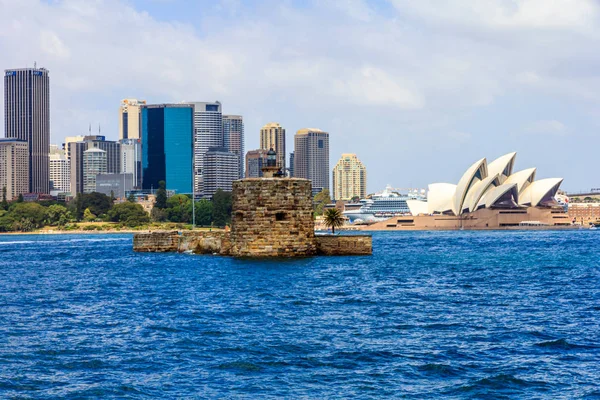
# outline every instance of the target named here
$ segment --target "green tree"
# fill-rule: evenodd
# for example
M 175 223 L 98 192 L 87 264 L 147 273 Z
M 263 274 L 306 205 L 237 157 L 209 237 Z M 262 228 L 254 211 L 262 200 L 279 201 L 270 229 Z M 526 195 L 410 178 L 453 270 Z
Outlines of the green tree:
M 18 225 L 17 230 L 29 231 L 33 229 L 43 227 L 46 216 L 46 208 L 34 202 L 20 203 L 16 203 L 9 211 L 10 215 L 17 225 Z
M 353 196 L 351 200 L 351 202 L 355 203 L 359 201 L 360 201 L 360 197 L 358 196 Z
M 136 200 L 135 196 L 133 192 L 130 192 L 127 198 L 127 201 L 131 203 L 135 203 L 136 201 Z
M 110 195 L 110 199 L 114 204 L 115 199 L 114 192 L 115 191 L 111 190 Z
M 214 193 L 212 200 L 212 222 L 217 226 L 223 227 L 231 222 L 232 204 L 232 196 L 231 192 L 226 192 L 220 189 Z
M 4 210 L 0 210 L 0 232 L 8 232 L 13 230 L 14 224 L 14 220 L 10 213 Z
M 71 203 L 69 206 L 72 207 L 72 212 L 74 216 L 78 221 L 82 219 L 84 210 L 83 203 L 82 195 L 81 193 L 77 193 L 75 199 Z
M 195 207 L 196 220 L 196 224 L 202 226 L 209 226 L 212 221 L 213 204 L 210 200 L 203 199 L 196 202 Z
M 167 201 L 167 208 L 165 209 L 168 220 L 172 222 L 179 222 L 186 223 L 191 222 L 191 201 L 190 197 L 181 194 L 177 194 L 170 197 Z
M 159 187 L 157 191 L 156 192 L 156 198 L 154 206 L 155 207 L 159 209 L 163 209 L 167 208 L 167 199 L 166 184 L 164 180 L 160 180 L 162 181 L 159 181 Z
M 47 207 L 46 212 L 46 217 L 45 222 L 49 225 L 53 225 L 63 226 L 67 223 L 72 219 L 71 213 L 69 212 L 67 208 L 61 205 L 54 204 Z
M 95 220 L 96 220 L 97 216 L 93 213 L 91 212 L 90 208 L 86 208 L 83 214 L 83 220 L 87 222 L 91 222 Z
M 314 211 L 316 215 L 322 215 L 325 205 L 331 203 L 330 195 L 329 190 L 325 189 L 315 195 L 313 199 L 313 205 Z
M 330 208 L 325 211 L 324 216 L 324 222 L 326 226 L 331 228 L 334 235 L 335 233 L 335 228 L 338 228 L 344 225 L 345 220 L 340 210 L 336 208 Z
M 93 192 L 91 193 L 87 193 L 81 194 L 81 206 L 84 210 L 89 208 L 92 214 L 97 216 L 101 216 L 106 213 L 112 208 L 113 204 L 110 199 L 110 197 L 102 193 Z
M 150 218 L 149 216 L 140 204 L 130 202 L 118 203 L 108 212 L 107 216 L 110 221 L 123 223 L 131 227 L 136 227 L 150 222 Z
M 17 200 L 18 203 L 22 203 L 24 200 L 23 195 L 21 194 L 19 194 Z
M 167 215 L 166 210 L 153 207 L 150 214 L 152 220 L 156 222 L 163 222 L 167 221 Z
M 0 205 L 0 208 L 3 210 L 8 210 L 7 193 L 7 189 L 5 185 L 2 189 L 2 201 Z

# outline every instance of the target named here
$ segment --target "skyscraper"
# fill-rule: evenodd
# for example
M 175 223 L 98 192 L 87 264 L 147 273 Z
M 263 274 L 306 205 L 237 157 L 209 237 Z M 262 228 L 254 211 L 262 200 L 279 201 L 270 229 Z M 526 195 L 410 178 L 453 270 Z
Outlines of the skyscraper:
M 232 192 L 232 181 L 239 179 L 239 158 L 237 154 L 230 152 L 224 147 L 211 147 L 204 155 L 203 177 L 204 179 L 202 196 L 206 198 L 211 198 L 218 189 L 229 192 Z
M 54 195 L 58 193 L 62 193 L 69 192 L 70 188 L 70 167 L 68 158 L 66 156 L 65 151 L 61 149 L 56 145 L 50 145 L 49 163 L 50 185 L 50 192 Z
M 289 162 L 289 175 L 290 177 L 294 177 L 294 160 L 295 156 L 294 152 L 292 152 L 290 153 Z
M 257 178 L 263 176 L 262 171 L 262 167 L 266 166 L 267 154 L 268 150 L 259 149 L 248 151 L 246 155 L 246 171 L 245 178 Z
M 146 100 L 128 99 L 122 99 L 119 111 L 119 139 L 140 139 L 141 135 L 140 130 L 140 107 L 146 104 Z
M 366 198 L 366 192 L 367 178 L 366 169 L 362 162 L 358 159 L 356 154 L 342 154 L 341 158 L 333 169 L 333 200 L 350 200 L 354 197 L 361 199 Z
M 294 162 L 294 177 L 312 180 L 313 192 L 317 193 L 325 189 L 329 190 L 329 134 L 319 129 L 309 128 L 297 130 L 295 137 Z
M 49 193 L 49 157 L 50 123 L 49 71 L 43 68 L 5 69 L 4 85 L 5 89 L 5 134 L 7 138 L 13 138 L 27 141 L 29 154 L 29 172 L 28 191 L 34 193 Z
M 104 136 L 93 135 L 84 137 L 83 141 L 77 142 L 69 142 L 68 147 L 70 170 L 70 191 L 72 195 L 84 192 L 84 178 L 83 155 L 85 151 L 94 148 L 102 149 L 106 152 L 107 166 L 105 173 L 120 173 L 121 169 L 120 156 L 120 143 L 113 141 L 106 141 Z
M 196 193 L 202 193 L 203 187 L 202 169 L 204 165 L 204 156 L 210 147 L 223 147 L 223 127 L 221 103 L 217 101 L 215 102 L 189 102 L 194 108 L 194 117 L 193 122 L 194 126 L 194 149 L 195 177 Z
M 244 176 L 244 125 L 242 116 L 236 115 L 223 115 L 223 135 L 224 147 L 228 149 L 228 151 L 237 155 L 239 160 L 238 161 L 239 169 L 238 180 Z
M 121 168 L 121 174 L 130 174 L 132 178 L 131 187 L 139 189 L 141 188 L 141 181 L 142 171 L 141 167 L 142 153 L 141 139 L 123 139 L 119 140 L 120 146 Z
M 142 186 L 143 190 L 157 189 L 161 180 L 166 181 L 166 189 L 175 191 L 177 193 L 192 193 L 194 145 L 194 106 L 189 104 L 160 104 L 142 106 L 141 112 L 142 150 Z
M 16 139 L 2 138 L 0 141 L 0 197 L 4 188 L 6 188 L 6 198 L 10 201 L 15 199 L 21 194 L 29 192 L 29 157 L 28 142 Z
M 286 152 L 285 129 L 281 127 L 279 123 L 273 122 L 267 124 L 260 129 L 260 148 L 267 151 L 272 147 L 277 154 L 277 166 L 285 170 L 286 166 Z
M 96 191 L 96 175 L 101 174 L 107 174 L 107 152 L 98 148 L 91 148 L 83 152 L 83 193 L 91 193 Z

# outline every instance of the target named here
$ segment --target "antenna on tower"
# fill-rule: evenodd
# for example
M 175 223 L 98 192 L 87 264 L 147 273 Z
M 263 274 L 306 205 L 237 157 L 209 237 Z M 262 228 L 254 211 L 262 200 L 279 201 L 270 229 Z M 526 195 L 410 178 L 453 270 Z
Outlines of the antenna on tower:
M 101 133 L 101 127 L 99 122 L 98 132 L 99 136 Z
M 34 61 L 34 69 L 37 69 L 37 63 L 38 62 Z
M 89 134 L 91 137 L 91 122 L 89 125 Z

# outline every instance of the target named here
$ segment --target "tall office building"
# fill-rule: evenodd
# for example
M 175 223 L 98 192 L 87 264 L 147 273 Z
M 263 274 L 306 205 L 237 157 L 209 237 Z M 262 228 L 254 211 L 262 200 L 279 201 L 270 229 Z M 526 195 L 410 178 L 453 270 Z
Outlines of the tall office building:
M 5 69 L 4 85 L 5 89 L 5 137 L 13 138 L 27 141 L 29 154 L 29 174 L 28 191 L 34 193 L 49 193 L 49 160 L 50 118 L 49 72 L 43 68 Z
M 96 191 L 96 176 L 100 174 L 107 174 L 107 152 L 98 148 L 91 148 L 83 152 L 83 193 L 91 193 Z
M 6 198 L 10 201 L 16 199 L 20 194 L 29 193 L 29 156 L 28 143 L 22 140 L 6 138 L 0 139 L 0 197 L 4 188 L 6 188 Z
M 341 158 L 333 169 L 333 200 L 350 200 L 354 197 L 361 199 L 366 198 L 367 177 L 366 168 L 358 158 L 356 154 L 342 154 Z
M 290 177 L 294 177 L 294 162 L 295 156 L 294 152 L 291 152 L 290 155 L 289 160 L 290 158 L 289 165 L 289 175 Z
M 82 135 L 78 135 L 80 136 L 73 136 L 65 137 L 64 142 L 62 145 L 62 147 L 65 152 L 66 157 L 70 160 L 71 157 L 69 144 L 72 143 L 76 142 L 80 142 L 84 140 L 86 136 Z
M 232 192 L 232 183 L 239 178 L 239 158 L 237 154 L 230 152 L 224 147 L 211 147 L 204 156 L 203 176 L 204 180 L 202 197 L 211 198 L 218 189 L 229 192 Z
M 119 139 L 140 139 L 141 135 L 140 130 L 140 114 L 141 106 L 146 104 L 146 100 L 128 99 L 122 99 L 119 111 Z
M 119 141 L 120 145 L 121 163 L 121 174 L 128 174 L 132 179 L 131 188 L 141 189 L 141 182 L 142 170 L 141 166 L 142 158 L 142 152 L 141 139 L 123 139 Z
M 202 170 L 204 163 L 204 156 L 210 147 L 223 147 L 223 127 L 221 103 L 217 101 L 215 102 L 189 102 L 194 108 L 194 155 L 195 177 L 196 193 L 202 193 L 203 189 L 203 174 Z
M 189 104 L 161 104 L 142 106 L 141 112 L 142 152 L 142 189 L 146 190 L 157 189 L 160 181 L 165 181 L 167 190 L 172 190 L 178 193 L 192 193 L 193 176 L 194 140 L 194 106 Z
M 242 116 L 236 115 L 223 115 L 223 137 L 224 147 L 228 149 L 228 151 L 237 155 L 239 160 L 238 161 L 239 169 L 238 180 L 244 176 L 244 125 Z
M 50 193 L 54 195 L 61 193 L 65 193 L 70 191 L 70 166 L 69 161 L 64 150 L 55 145 L 50 145 L 49 163 L 50 183 Z
M 312 181 L 313 193 L 317 193 L 325 189 L 329 190 L 329 134 L 319 129 L 307 128 L 298 130 L 295 136 L 294 163 L 294 177 L 308 179 Z
M 279 123 L 273 122 L 267 124 L 260 129 L 260 148 L 267 151 L 272 147 L 277 154 L 277 166 L 285 170 L 286 166 L 286 150 L 285 129 L 281 127 Z
M 104 136 L 94 135 L 90 136 L 84 136 L 83 140 L 79 142 L 69 142 L 68 149 L 70 168 L 70 191 L 72 195 L 84 192 L 83 157 L 84 152 L 90 149 L 95 148 L 100 149 L 106 152 L 107 166 L 105 173 L 121 173 L 121 164 L 120 143 L 113 141 L 106 141 Z
M 257 178 L 263 176 L 262 170 L 263 166 L 266 166 L 267 154 L 268 150 L 259 149 L 255 150 L 251 150 L 247 152 L 246 157 L 245 178 Z

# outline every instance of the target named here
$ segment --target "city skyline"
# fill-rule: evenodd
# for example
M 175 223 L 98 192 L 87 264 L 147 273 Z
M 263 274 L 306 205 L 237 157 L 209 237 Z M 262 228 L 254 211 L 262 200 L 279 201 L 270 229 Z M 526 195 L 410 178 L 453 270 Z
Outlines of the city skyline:
M 564 189 L 571 191 L 599 186 L 596 176 L 581 171 L 592 171 L 593 150 L 600 145 L 600 104 L 595 94 L 598 90 L 595 68 L 599 57 L 586 49 L 595 48 L 599 29 L 600 4 L 592 1 L 557 1 L 540 7 L 535 1 L 519 2 L 495 0 L 473 3 L 455 0 L 435 8 L 430 1 L 357 1 L 326 4 L 311 2 L 215 2 L 208 7 L 188 6 L 177 0 L 167 2 L 109 1 L 94 3 L 79 1 L 51 2 L 27 0 L 0 4 L 0 25 L 8 27 L 0 40 L 4 69 L 33 66 L 34 61 L 52 72 L 51 143 L 60 143 L 63 137 L 84 134 L 89 123 L 100 124 L 108 140 L 118 139 L 117 106 L 123 98 L 145 99 L 150 104 L 176 102 L 186 99 L 220 100 L 230 112 L 245 116 L 246 149 L 260 148 L 255 134 L 267 121 L 277 121 L 287 128 L 287 143 L 291 143 L 294 131 L 306 126 L 318 126 L 331 134 L 330 166 L 341 153 L 356 152 L 371 172 L 368 192 L 378 191 L 386 185 L 421 188 L 434 179 L 453 180 L 465 167 L 456 153 L 472 158 L 483 152 L 493 157 L 514 150 L 551 176 L 564 176 Z M 325 26 L 327 34 L 305 31 L 307 20 Z M 136 60 L 115 74 L 115 63 L 126 58 Z M 442 176 L 428 166 L 438 161 L 447 166 Z M 572 143 L 577 152 L 563 152 L 555 143 Z M 135 47 L 121 37 L 138 37 Z M 279 24 L 287 27 L 282 34 Z

